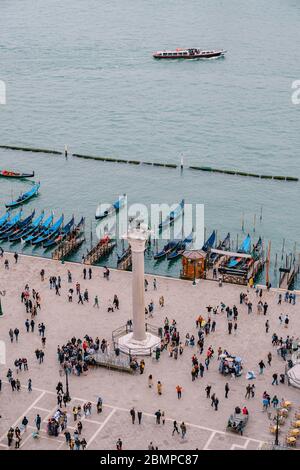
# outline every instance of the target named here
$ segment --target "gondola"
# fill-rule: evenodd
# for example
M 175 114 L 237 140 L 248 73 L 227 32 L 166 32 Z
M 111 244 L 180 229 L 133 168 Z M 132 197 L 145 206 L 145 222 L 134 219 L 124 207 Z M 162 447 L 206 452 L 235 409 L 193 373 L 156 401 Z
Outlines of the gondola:
M 72 240 L 72 239 L 77 237 L 81 235 L 84 231 L 85 223 L 85 219 L 83 216 L 78 223 L 71 231 L 67 237 L 67 239 L 66 241 Z
M 62 215 L 46 232 L 32 240 L 31 244 L 34 245 L 38 245 L 45 242 L 51 238 L 55 235 L 57 235 L 62 224 L 64 220 L 64 216 Z
M 0 177 L 10 178 L 19 179 L 35 177 L 33 176 L 35 175 L 34 171 L 30 173 L 23 173 L 15 171 L 9 170 L 0 170 Z
M 10 216 L 10 211 L 7 211 L 0 219 L 0 229 L 1 231 L 1 227 L 5 225 L 7 222 Z
M 53 237 L 50 237 L 47 241 L 43 243 L 43 248 L 48 249 L 56 245 L 64 240 L 70 233 L 74 224 L 74 215 L 71 220 L 64 226 L 60 233 L 56 234 L 55 233 Z
M 45 221 L 45 222 L 40 225 L 37 226 L 32 232 L 24 234 L 22 238 L 22 242 L 25 243 L 29 243 L 33 241 L 34 239 L 43 234 L 48 230 L 51 225 L 52 224 L 54 215 L 53 216 L 53 212 Z
M 168 226 L 173 224 L 176 219 L 182 214 L 184 207 L 184 199 L 182 199 L 182 200 L 174 210 L 170 212 L 166 219 L 159 224 L 159 228 L 160 230 Z
M 167 260 L 170 261 L 175 260 L 179 258 L 190 243 L 192 243 L 193 239 L 193 234 L 192 232 L 189 236 L 179 242 L 179 243 L 175 250 L 172 251 L 167 254 Z
M 251 254 L 251 258 L 242 258 L 240 263 L 238 265 L 238 269 L 246 269 L 248 270 L 251 265 L 262 256 L 263 246 L 262 239 L 260 236 L 257 242 L 253 247 Z
M 0 239 L 4 241 L 9 239 L 10 236 L 12 236 L 16 235 L 21 232 L 27 227 L 30 225 L 35 214 L 35 209 L 29 216 L 22 221 L 21 220 L 17 223 L 15 227 L 1 234 L 0 235 Z
M 228 233 L 222 242 L 221 240 L 217 248 L 219 250 L 225 251 L 230 249 L 230 233 Z M 216 253 L 211 253 L 210 259 L 210 263 L 213 264 L 219 259 L 220 255 Z
M 119 199 L 112 204 L 108 209 L 102 212 L 96 212 L 95 219 L 97 220 L 101 220 L 108 216 L 109 216 L 117 212 L 125 205 L 127 197 L 126 198 L 126 194 L 123 194 L 125 195 L 119 197 Z
M 11 208 L 16 207 L 22 204 L 23 204 L 29 200 L 33 197 L 37 195 L 40 187 L 40 183 L 37 183 L 28 191 L 20 195 L 17 200 L 11 202 L 6 204 L 6 208 Z
M 78 233 L 82 232 L 82 231 L 84 228 L 85 223 L 85 219 L 86 218 L 82 217 L 79 222 L 75 227 L 73 230 L 73 232 Z
M 22 208 L 18 213 L 3 225 L 0 230 L 0 234 L 7 233 L 5 232 L 9 231 L 16 226 L 19 222 L 21 218 L 22 212 Z
M 60 228 L 63 222 L 64 218 L 63 214 L 51 227 L 42 234 L 34 239 L 32 240 L 31 244 L 33 245 L 37 245 L 45 242 L 51 238 L 52 238 L 53 235 L 58 234 Z
M 20 241 L 22 237 L 27 236 L 28 236 L 41 225 L 44 215 L 44 211 L 42 211 L 42 213 L 28 226 L 24 228 L 17 234 L 9 237 L 9 242 L 13 243 L 18 242 Z
M 131 251 L 131 247 L 129 246 L 125 249 L 124 249 L 121 255 L 117 254 L 117 265 L 118 265 L 123 261 L 130 255 Z
M 250 253 L 251 245 L 251 238 L 249 234 L 247 236 L 242 243 L 238 251 L 238 252 L 243 253 Z M 233 258 L 228 262 L 227 266 L 230 268 L 236 267 L 240 262 L 241 262 L 242 258 Z
M 259 259 L 261 257 L 263 249 L 263 242 L 261 237 L 260 236 L 256 244 L 253 248 L 252 254 L 252 258 L 255 260 Z
M 158 252 L 154 255 L 154 259 L 156 260 L 161 259 L 170 253 L 178 247 L 180 243 L 180 240 L 172 240 L 167 243 L 160 252 Z
M 202 247 L 202 250 L 206 252 L 211 248 L 212 248 L 215 242 L 216 236 L 216 234 L 215 229 L 210 236 L 206 241 Z

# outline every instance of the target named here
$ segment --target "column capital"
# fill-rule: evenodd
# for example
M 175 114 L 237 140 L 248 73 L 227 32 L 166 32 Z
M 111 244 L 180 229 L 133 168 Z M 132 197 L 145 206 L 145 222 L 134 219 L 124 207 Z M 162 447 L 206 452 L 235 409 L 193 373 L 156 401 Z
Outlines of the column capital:
M 148 239 L 149 234 L 149 230 L 142 227 L 140 228 L 138 228 L 130 229 L 127 234 L 122 238 L 127 239 L 127 240 L 131 247 L 132 252 L 144 252 L 146 240 Z

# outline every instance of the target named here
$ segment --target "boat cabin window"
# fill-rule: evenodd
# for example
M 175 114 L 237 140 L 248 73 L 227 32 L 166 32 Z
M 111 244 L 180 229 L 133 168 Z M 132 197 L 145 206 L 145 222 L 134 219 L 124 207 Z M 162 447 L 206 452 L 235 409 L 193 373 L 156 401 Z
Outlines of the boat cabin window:
M 167 56 L 169 54 L 167 53 L 163 53 L 164 56 Z

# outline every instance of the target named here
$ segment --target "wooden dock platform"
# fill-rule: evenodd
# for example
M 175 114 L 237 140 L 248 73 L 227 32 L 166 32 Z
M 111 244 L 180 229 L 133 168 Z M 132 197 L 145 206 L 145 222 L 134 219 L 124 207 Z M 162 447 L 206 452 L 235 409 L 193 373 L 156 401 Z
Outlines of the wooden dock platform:
M 77 250 L 85 240 L 85 238 L 83 234 L 82 236 L 63 241 L 63 242 L 59 244 L 52 254 L 52 259 L 55 260 L 59 260 L 63 259 L 67 257 L 73 252 Z
M 299 265 L 295 266 L 291 268 L 281 268 L 279 269 L 280 273 L 279 286 L 280 288 L 288 291 L 296 279 L 297 276 L 299 272 Z
M 84 264 L 86 264 L 90 265 L 94 264 L 104 256 L 110 253 L 114 248 L 116 244 L 113 240 L 109 240 L 104 243 L 100 240 L 98 244 L 91 249 L 84 258 Z
M 117 268 L 123 270 L 127 270 L 131 269 L 132 265 L 132 255 L 130 247 L 123 253 L 123 254 L 117 264 Z

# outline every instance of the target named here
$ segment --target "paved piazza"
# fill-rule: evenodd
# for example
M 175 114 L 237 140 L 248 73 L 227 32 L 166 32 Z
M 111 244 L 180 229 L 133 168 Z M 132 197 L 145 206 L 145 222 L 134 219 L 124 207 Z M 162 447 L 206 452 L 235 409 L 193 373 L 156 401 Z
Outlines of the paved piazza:
M 243 358 L 244 372 L 240 378 L 223 377 L 219 372 L 216 354 L 203 378 L 191 381 L 191 358 L 197 347 L 186 347 L 176 362 L 165 350 L 158 362 L 146 357 L 145 374 L 129 374 L 100 368 L 88 371 L 87 375 L 70 376 L 70 392 L 72 400 L 68 407 L 68 428 L 72 433 L 74 426 L 71 407 L 89 401 L 96 403 L 98 395 L 102 397 L 104 405 L 102 414 L 97 415 L 94 407 L 91 417 L 82 419 L 83 427 L 82 435 L 88 443 L 88 449 L 114 449 L 118 438 L 122 439 L 124 449 L 147 449 L 150 441 L 160 449 L 256 449 L 275 438 L 269 434 L 269 419 L 267 413 L 262 411 L 262 395 L 265 390 L 272 396 L 276 393 L 279 399 L 284 397 L 293 403 L 291 419 L 300 405 L 300 391 L 286 385 L 271 386 L 272 373 L 284 373 L 284 363 L 271 344 L 272 333 L 276 332 L 285 339 L 286 335 L 300 335 L 300 322 L 299 307 L 287 304 L 277 305 L 277 293 L 264 291 L 263 298 L 269 305 L 267 317 L 256 313 L 257 298 L 254 291 L 249 294 L 253 303 L 253 313 L 248 315 L 246 306 L 239 304 L 239 292 L 247 289 L 232 285 L 219 286 L 213 281 L 202 281 L 195 287 L 189 282 L 157 277 L 157 291 L 152 290 L 152 277 L 147 275 L 149 287 L 145 297 L 148 304 L 152 298 L 155 306 L 152 324 L 162 326 L 165 318 L 175 319 L 183 342 L 187 332 L 194 334 L 197 342 L 196 317 L 200 314 L 207 318 L 207 305 L 217 306 L 221 301 L 230 306 L 237 305 L 239 312 L 237 333 L 228 334 L 226 314 L 211 315 L 217 320 L 216 331 L 206 337 L 202 362 L 208 347 L 212 345 L 216 353 L 219 346 Z M 55 387 L 60 379 L 56 350 L 58 345 L 62 345 L 73 336 L 83 338 L 84 334 L 110 340 L 112 330 L 124 324 L 131 316 L 131 273 L 112 271 L 109 282 L 103 278 L 103 268 L 93 267 L 93 280 L 83 280 L 82 265 L 71 263 L 63 263 L 23 256 L 16 265 L 11 255 L 5 255 L 0 261 L 0 290 L 6 290 L 6 296 L 1 298 L 5 316 L 0 319 L 0 339 L 6 343 L 6 364 L 1 366 L 2 390 L 0 394 L 0 449 L 7 449 L 7 432 L 10 426 L 20 426 L 25 414 L 29 420 L 29 428 L 22 434 L 21 449 L 67 449 L 64 436 L 51 437 L 46 434 L 46 422 L 57 408 Z M 27 317 L 20 295 L 26 283 L 41 294 L 42 308 L 35 323 L 44 322 L 46 326 L 46 342 L 44 364 L 38 364 L 34 351 L 41 348 L 41 339 L 36 328 L 34 333 L 27 333 L 24 324 Z M 236 405 L 246 405 L 249 411 L 249 420 L 243 437 L 225 431 L 227 420 Z M 72 272 L 74 288 L 77 280 L 83 289 L 88 288 L 90 300 L 89 304 L 82 305 L 68 302 L 67 292 L 71 285 L 67 283 L 67 268 Z M 265 373 L 255 379 L 256 395 L 254 399 L 245 399 L 246 372 L 253 369 L 258 375 L 258 362 L 262 359 L 266 363 Z M 5 374 L 10 366 L 23 387 L 20 392 L 12 392 Z M 50 290 L 48 280 L 51 275 L 60 275 L 62 279 L 61 296 L 55 295 L 55 290 Z M 184 439 L 172 433 L 174 419 L 187 423 L 187 434 Z M 212 408 L 204 390 L 208 383 L 220 401 L 218 412 Z M 15 374 L 14 360 L 20 357 L 28 358 L 29 371 Z M 34 419 L 38 412 L 43 420 L 41 439 L 33 439 Z M 120 297 L 120 310 L 108 313 L 106 306 L 115 293 Z M 131 424 L 129 409 L 143 412 L 142 425 Z M 166 425 L 156 425 L 154 414 L 158 409 L 165 412 Z M 19 342 L 10 343 L 8 331 L 16 327 L 20 329 Z M 289 329 L 279 325 L 279 313 L 290 314 Z M 158 396 L 155 385 L 159 379 L 163 385 L 163 394 Z M 289 418 L 280 432 L 281 440 L 286 435 L 289 425 Z M 178 400 L 175 388 L 179 383 L 183 388 L 182 398 Z M 224 398 L 224 387 L 227 380 L 230 388 L 229 399 Z M 100 309 L 93 308 L 93 299 L 97 293 L 100 303 Z M 154 388 L 149 389 L 147 382 L 149 373 L 153 375 Z M 267 366 L 267 355 L 270 350 L 273 355 L 272 367 Z M 162 294 L 165 299 L 165 307 L 161 309 L 157 301 Z M 10 259 L 10 270 L 4 270 L 4 258 Z M 27 392 L 28 377 L 32 379 L 33 391 Z M 268 317 L 270 324 L 269 334 L 265 333 L 265 322 Z M 39 272 L 45 268 L 45 281 L 41 282 Z

